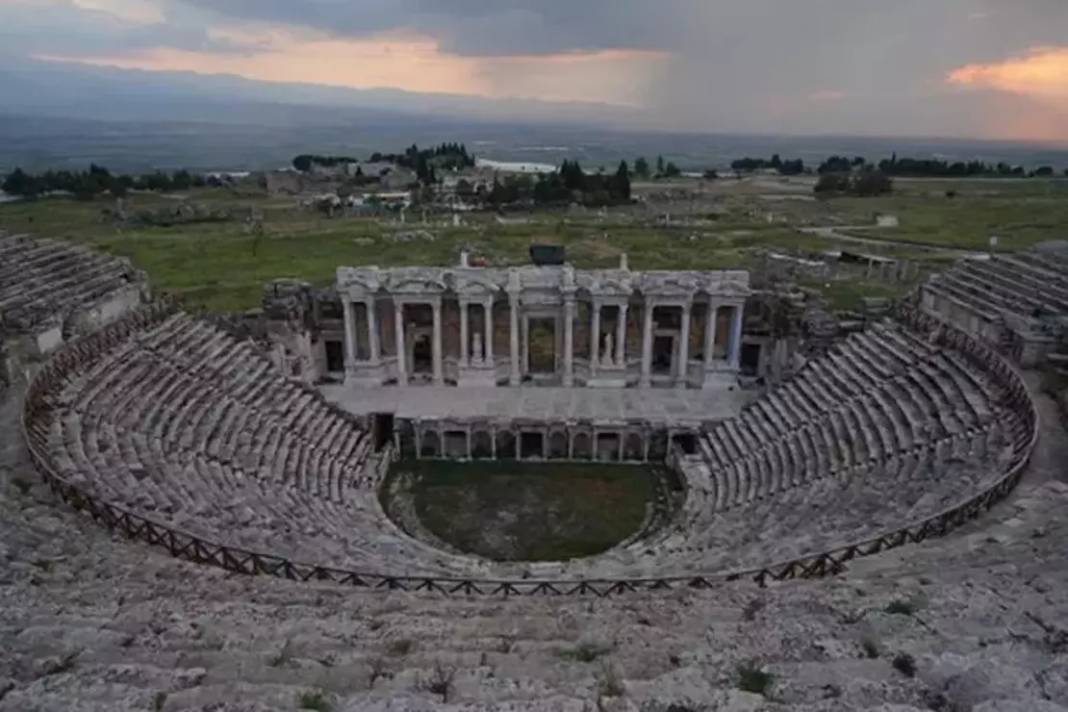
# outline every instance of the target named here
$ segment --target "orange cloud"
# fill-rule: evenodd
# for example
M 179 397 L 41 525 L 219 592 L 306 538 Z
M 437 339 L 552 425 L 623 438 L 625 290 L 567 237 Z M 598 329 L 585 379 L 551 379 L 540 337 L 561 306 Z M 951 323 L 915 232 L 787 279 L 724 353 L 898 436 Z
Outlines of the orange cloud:
M 1042 47 L 1033 49 L 1025 55 L 994 63 L 966 65 L 950 72 L 946 79 L 949 84 L 967 88 L 989 89 L 1025 95 L 1036 98 L 1068 101 L 1068 47 Z
M 209 37 L 234 45 L 241 51 L 217 52 L 162 47 L 110 55 L 79 56 L 48 54 L 37 58 L 150 71 L 187 71 L 206 74 L 231 74 L 262 81 L 311 83 L 360 89 L 386 87 L 411 91 L 492 96 L 507 96 L 562 101 L 595 101 L 635 105 L 642 78 L 651 76 L 653 66 L 666 57 L 659 52 L 611 50 L 563 53 L 545 56 L 469 57 L 442 52 L 434 38 L 397 32 L 366 39 L 338 39 L 308 32 L 297 33 L 281 26 L 264 26 L 253 28 L 219 27 L 208 29 Z

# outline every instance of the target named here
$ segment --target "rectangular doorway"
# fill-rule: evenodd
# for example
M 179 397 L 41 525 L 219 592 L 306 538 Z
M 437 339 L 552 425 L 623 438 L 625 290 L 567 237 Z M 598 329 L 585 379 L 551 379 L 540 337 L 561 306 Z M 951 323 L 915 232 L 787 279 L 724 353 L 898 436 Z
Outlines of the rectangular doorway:
M 394 429 L 394 417 L 393 413 L 376 413 L 372 415 L 372 440 L 375 452 L 379 452 L 388 444 L 393 441 Z
M 530 374 L 541 375 L 551 375 L 556 373 L 556 320 L 551 318 L 531 318 L 529 322 L 528 337 L 528 366 Z
M 658 375 L 670 376 L 673 375 L 673 368 L 675 345 L 675 337 L 668 335 L 656 335 L 653 341 L 652 368 L 653 374 Z

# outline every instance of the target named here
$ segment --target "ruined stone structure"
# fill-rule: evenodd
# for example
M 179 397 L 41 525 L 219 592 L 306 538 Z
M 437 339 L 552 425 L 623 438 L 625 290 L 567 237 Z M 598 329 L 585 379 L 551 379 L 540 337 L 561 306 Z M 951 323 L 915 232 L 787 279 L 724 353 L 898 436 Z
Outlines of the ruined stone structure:
M 148 294 L 145 276 L 133 268 L 127 260 L 104 256 L 86 248 L 52 240 L 34 239 L 24 235 L 8 236 L 0 233 L 0 331 L 3 335 L 0 352 L 0 381 L 27 380 L 30 370 L 67 341 L 77 336 L 95 331 L 139 305 Z
M 997 349 L 1025 367 L 1041 366 L 1068 334 L 1068 243 L 1055 242 L 1041 245 L 1029 251 L 965 259 L 948 271 L 932 276 L 921 290 L 921 305 L 925 312 L 959 328 Z
M 565 266 L 532 266 L 498 269 L 468 267 L 465 263 L 453 268 L 338 268 L 337 289 L 345 314 L 345 372 L 350 385 L 555 385 L 559 386 L 708 388 L 733 384 L 738 374 L 745 300 L 749 293 L 747 272 L 631 272 L 623 260 L 619 269 L 584 271 Z
M 693 453 L 667 447 L 687 480 L 684 507 L 655 533 L 585 560 L 498 564 L 441 550 L 403 534 L 382 513 L 374 488 L 391 446 L 370 422 L 347 415 L 277 368 L 258 348 L 187 314 L 159 305 L 134 310 L 52 348 L 28 389 L 0 389 L 0 710 L 339 709 L 674 710 L 1034 710 L 1062 712 L 1068 704 L 1068 672 L 1064 663 L 1068 578 L 1064 431 L 1051 401 L 979 339 L 909 309 L 828 349 L 731 419 L 700 426 Z M 90 289 L 41 310 L 46 321 L 91 307 L 101 298 Z M 30 286 L 17 271 L 4 271 L 3 294 L 29 293 Z M 71 284 L 89 284 L 93 268 L 83 263 L 66 274 Z M 587 390 L 634 397 L 665 390 Z M 4 341 L 22 334 L 3 322 Z

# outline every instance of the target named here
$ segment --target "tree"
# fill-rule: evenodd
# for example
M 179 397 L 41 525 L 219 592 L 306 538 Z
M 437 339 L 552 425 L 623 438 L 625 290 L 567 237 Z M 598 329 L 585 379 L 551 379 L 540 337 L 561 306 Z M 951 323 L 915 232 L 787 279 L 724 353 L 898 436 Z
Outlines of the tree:
M 1039 177 L 1052 177 L 1054 174 L 1054 169 L 1050 166 L 1042 166 L 1034 171 L 1034 176 Z
M 850 186 L 850 180 L 848 175 L 840 173 L 822 173 L 816 183 L 814 190 L 817 194 L 838 193 L 843 193 L 848 191 Z
M 859 197 L 873 197 L 892 192 L 893 186 L 892 181 L 884 172 L 872 170 L 870 171 L 863 171 L 853 178 L 851 189 L 851 193 Z
M 813 191 L 819 194 L 847 194 L 859 197 L 872 197 L 892 192 L 892 179 L 881 171 L 873 170 L 864 170 L 856 174 L 844 173 L 825 173 L 820 176 Z
M 643 157 L 639 157 L 634 162 L 634 174 L 640 178 L 649 178 L 650 167 L 648 161 Z
M 108 190 L 114 198 L 125 198 L 128 192 L 128 187 L 125 181 L 122 180 L 121 177 L 116 177 L 109 182 Z
M 665 171 L 665 163 L 662 155 L 658 156 L 657 163 L 657 175 L 660 176 L 664 175 Z
M 663 171 L 663 175 L 667 177 L 676 177 L 680 175 L 681 171 L 678 167 L 674 162 L 668 162 Z
M 708 169 L 704 171 L 703 178 L 706 180 L 715 180 L 719 178 L 718 173 L 715 169 Z
M 190 188 L 192 184 L 192 178 L 188 171 L 184 170 L 179 170 L 172 175 L 171 182 L 172 188 L 176 190 L 186 190 Z
M 616 200 L 629 202 L 631 198 L 631 185 L 628 167 L 626 161 L 621 161 L 614 180 L 610 194 L 611 197 Z
M 17 167 L 5 180 L 0 188 L 6 193 L 26 197 L 34 197 L 42 191 L 39 183 L 36 178 L 26 173 Z

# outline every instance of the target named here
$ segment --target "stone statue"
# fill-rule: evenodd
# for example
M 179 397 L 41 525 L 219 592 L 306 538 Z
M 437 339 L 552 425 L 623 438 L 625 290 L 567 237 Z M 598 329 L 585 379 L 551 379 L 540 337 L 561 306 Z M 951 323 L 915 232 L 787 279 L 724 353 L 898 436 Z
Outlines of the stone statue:
M 610 365 L 615 363 L 614 344 L 613 334 L 609 333 L 605 336 L 604 352 L 601 359 L 601 363 Z
M 473 334 L 472 345 L 472 350 L 471 357 L 474 364 L 479 365 L 483 362 L 483 352 L 482 335 L 477 332 Z

